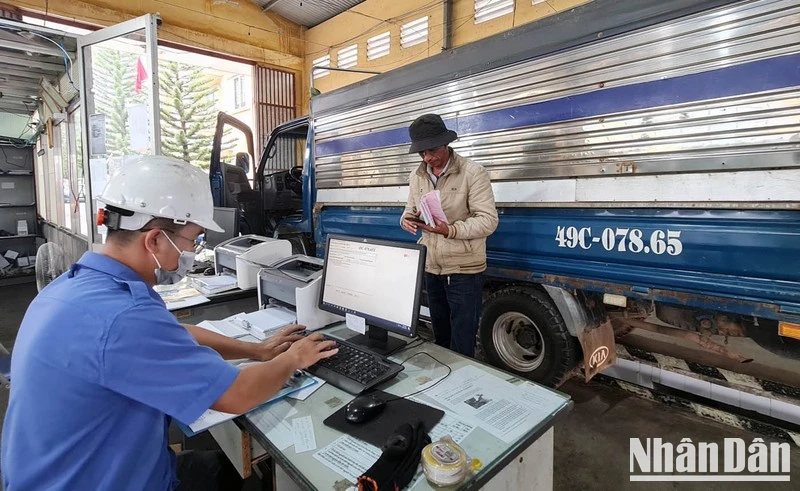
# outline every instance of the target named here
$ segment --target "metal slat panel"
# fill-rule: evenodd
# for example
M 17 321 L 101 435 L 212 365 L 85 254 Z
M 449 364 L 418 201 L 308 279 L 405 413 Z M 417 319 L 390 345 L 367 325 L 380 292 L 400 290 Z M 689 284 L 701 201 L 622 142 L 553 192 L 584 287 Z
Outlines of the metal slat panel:
M 791 0 L 748 2 L 688 17 L 553 55 L 466 77 L 450 83 L 348 111 L 315 113 L 318 188 L 403 185 L 420 158 L 407 154 L 407 124 L 425 111 L 440 113 L 461 136 L 453 148 L 486 166 L 494 180 L 519 180 L 563 177 L 721 170 L 799 165 L 790 157 L 800 146 L 795 138 L 800 130 L 800 91 L 785 72 L 800 56 L 800 6 Z M 740 84 L 742 93 L 724 93 L 728 85 Z M 741 77 L 744 70 L 751 71 L 751 77 Z M 562 108 L 576 114 L 558 114 Z M 757 80 L 763 67 L 765 80 Z M 780 86 L 781 77 L 790 80 Z
M 293 73 L 260 66 L 255 66 L 257 91 L 255 95 L 257 123 L 257 139 L 260 150 L 266 144 L 270 134 L 277 126 L 296 117 L 295 90 L 295 77 Z M 286 161 L 275 162 L 273 158 L 270 162 L 270 170 L 288 170 L 294 165 L 295 157 L 291 156 Z
M 308 27 L 312 27 L 321 23 L 363 2 L 363 0 L 258 0 L 255 2 L 264 8 L 281 16 L 295 23 Z
M 744 17 L 730 22 L 723 16 L 717 16 L 699 29 L 697 20 L 683 21 L 637 35 L 599 43 L 554 56 L 473 76 L 440 88 L 414 93 L 386 103 L 325 116 L 319 119 L 317 128 L 322 134 L 321 139 L 339 135 L 334 131 L 328 134 L 326 125 L 348 120 L 347 131 L 353 133 L 374 131 L 377 120 L 387 127 L 407 121 L 409 113 L 431 107 L 432 98 L 442 116 L 469 114 L 588 92 L 598 89 L 669 77 L 674 77 L 796 51 L 796 37 L 800 32 L 796 7 L 793 15 L 787 15 L 779 8 L 755 18 Z M 772 50 L 768 56 L 764 50 Z M 771 27 L 764 30 L 765 23 Z

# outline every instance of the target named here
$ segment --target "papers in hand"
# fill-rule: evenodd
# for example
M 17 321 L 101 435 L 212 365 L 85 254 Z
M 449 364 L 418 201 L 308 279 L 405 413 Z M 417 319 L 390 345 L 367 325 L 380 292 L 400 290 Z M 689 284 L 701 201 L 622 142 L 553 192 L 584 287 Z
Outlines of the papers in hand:
M 435 190 L 423 195 L 420 199 L 419 206 L 421 217 L 428 226 L 435 226 L 434 218 L 435 218 L 444 223 L 449 223 L 442 208 L 441 199 L 441 194 L 439 190 Z

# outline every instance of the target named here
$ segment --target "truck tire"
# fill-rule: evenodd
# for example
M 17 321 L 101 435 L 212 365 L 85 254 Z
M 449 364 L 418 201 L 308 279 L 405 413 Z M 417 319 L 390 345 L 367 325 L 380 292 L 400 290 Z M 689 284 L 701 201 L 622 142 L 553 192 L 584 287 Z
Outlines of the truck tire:
M 550 386 L 554 386 L 561 382 L 566 373 L 573 369 L 576 364 L 577 351 L 576 344 L 559 312 L 546 293 L 537 289 L 520 286 L 507 286 L 490 294 L 485 301 L 480 327 L 480 338 L 487 360 L 494 365 L 525 378 Z

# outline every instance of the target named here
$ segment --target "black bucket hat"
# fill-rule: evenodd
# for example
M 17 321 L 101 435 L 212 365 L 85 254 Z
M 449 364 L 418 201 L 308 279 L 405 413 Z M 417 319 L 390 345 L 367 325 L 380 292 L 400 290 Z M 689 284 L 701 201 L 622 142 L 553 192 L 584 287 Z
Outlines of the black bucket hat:
M 458 138 L 456 133 L 452 130 L 448 130 L 440 116 L 436 114 L 426 114 L 417 118 L 409 127 L 409 134 L 412 142 L 409 149 L 409 153 L 416 153 L 449 144 Z

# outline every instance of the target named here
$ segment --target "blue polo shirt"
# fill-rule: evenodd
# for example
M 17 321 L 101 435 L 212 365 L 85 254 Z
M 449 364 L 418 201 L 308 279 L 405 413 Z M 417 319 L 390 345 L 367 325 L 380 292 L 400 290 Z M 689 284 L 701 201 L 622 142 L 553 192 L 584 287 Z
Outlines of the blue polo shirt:
M 174 456 L 168 447 L 169 416 L 187 424 L 193 422 L 231 386 L 239 370 L 223 360 L 215 351 L 198 345 L 189 332 L 177 322 L 158 295 L 132 270 L 115 260 L 97 253 L 87 253 L 67 272 L 45 288 L 31 304 L 23 320 L 12 354 L 10 401 L 2 433 L 2 477 L 5 491 L 40 489 L 57 490 L 171 490 L 177 486 Z

